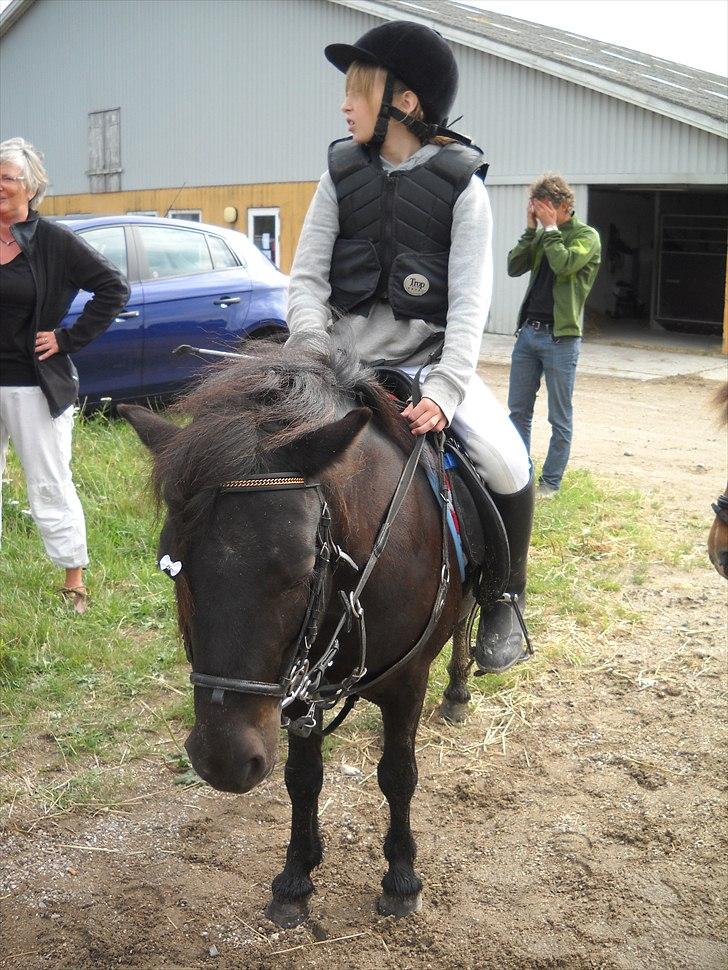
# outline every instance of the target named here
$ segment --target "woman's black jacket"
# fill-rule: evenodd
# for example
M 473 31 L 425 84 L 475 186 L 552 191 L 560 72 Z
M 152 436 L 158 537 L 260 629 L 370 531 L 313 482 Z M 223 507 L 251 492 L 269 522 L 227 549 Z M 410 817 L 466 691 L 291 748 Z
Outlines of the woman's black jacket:
M 128 283 L 115 267 L 73 232 L 61 224 L 48 221 L 30 209 L 27 221 L 11 225 L 10 230 L 29 262 L 36 288 L 36 300 L 32 338 L 32 346 L 38 331 L 54 331 L 60 352 L 41 362 L 31 346 L 31 351 L 40 387 L 46 397 L 52 417 L 57 417 L 78 397 L 78 374 L 69 354 L 79 350 L 104 331 L 127 302 L 130 294 Z M 93 294 L 73 326 L 67 329 L 59 326 L 79 290 L 86 290 Z

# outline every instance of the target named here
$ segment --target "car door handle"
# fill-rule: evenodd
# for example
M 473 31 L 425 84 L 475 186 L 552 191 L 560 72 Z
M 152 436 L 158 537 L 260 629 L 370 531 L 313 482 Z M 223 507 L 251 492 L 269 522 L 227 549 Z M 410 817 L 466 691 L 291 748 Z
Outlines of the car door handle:
M 140 314 L 139 311 L 134 310 L 132 311 L 125 311 L 117 314 L 116 319 L 130 319 L 139 317 Z
M 224 308 L 229 305 L 236 304 L 240 303 L 240 297 L 222 297 L 213 301 L 214 305 L 219 306 Z

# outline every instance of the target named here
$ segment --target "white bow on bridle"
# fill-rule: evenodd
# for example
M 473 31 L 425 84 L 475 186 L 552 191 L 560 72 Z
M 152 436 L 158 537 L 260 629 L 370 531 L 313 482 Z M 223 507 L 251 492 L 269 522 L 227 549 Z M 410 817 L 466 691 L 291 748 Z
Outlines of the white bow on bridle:
M 181 561 L 172 561 L 169 555 L 165 554 L 159 561 L 159 568 L 163 571 L 167 572 L 171 577 L 175 577 L 182 569 L 182 565 Z

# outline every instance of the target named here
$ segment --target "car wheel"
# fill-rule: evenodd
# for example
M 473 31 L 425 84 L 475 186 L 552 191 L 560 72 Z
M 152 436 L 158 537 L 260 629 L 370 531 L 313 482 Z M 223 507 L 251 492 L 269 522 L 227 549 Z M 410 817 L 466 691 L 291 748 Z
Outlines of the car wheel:
M 255 340 L 272 340 L 283 344 L 287 339 L 289 335 L 287 327 L 277 322 L 272 321 L 268 322 L 264 321 L 248 334 L 248 339 Z

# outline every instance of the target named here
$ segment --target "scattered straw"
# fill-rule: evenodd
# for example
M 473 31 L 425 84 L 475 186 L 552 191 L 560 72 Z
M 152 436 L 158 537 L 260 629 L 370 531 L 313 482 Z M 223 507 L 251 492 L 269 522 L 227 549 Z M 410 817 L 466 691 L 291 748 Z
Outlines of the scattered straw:
M 318 941 L 313 941 L 293 947 L 275 951 L 271 955 L 279 955 L 311 947 L 325 945 L 333 944 L 371 934 L 363 932 L 353 934 L 336 938 Z

